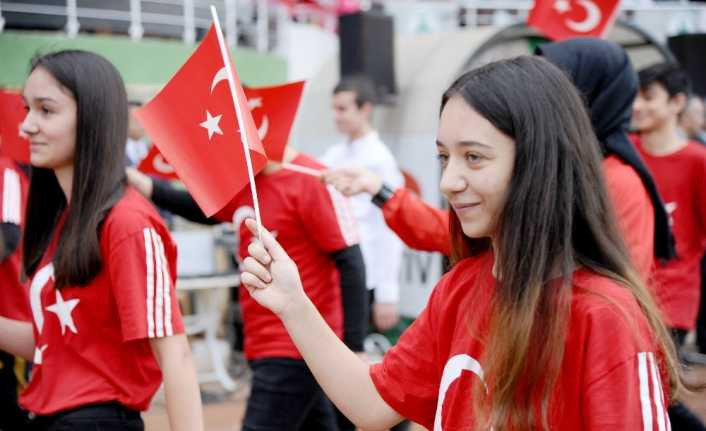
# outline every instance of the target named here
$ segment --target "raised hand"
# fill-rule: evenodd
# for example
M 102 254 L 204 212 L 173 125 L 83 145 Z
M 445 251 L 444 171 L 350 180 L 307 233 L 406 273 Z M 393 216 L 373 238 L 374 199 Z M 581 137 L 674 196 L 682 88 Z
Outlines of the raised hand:
M 348 167 L 325 171 L 322 178 L 325 182 L 332 185 L 340 192 L 346 196 L 352 196 L 364 192 L 374 195 L 379 191 L 382 186 L 382 179 L 374 173 L 364 168 L 352 168 Z
M 299 304 L 306 301 L 306 296 L 302 287 L 297 267 L 274 237 L 266 229 L 261 228 L 261 240 L 255 239 L 248 247 L 249 256 L 243 261 L 243 270 L 241 274 L 241 280 L 253 298 L 261 305 L 269 309 L 281 318 L 285 317 L 287 311 L 294 309 Z M 246 219 L 245 224 L 257 239 L 257 224 L 254 219 Z

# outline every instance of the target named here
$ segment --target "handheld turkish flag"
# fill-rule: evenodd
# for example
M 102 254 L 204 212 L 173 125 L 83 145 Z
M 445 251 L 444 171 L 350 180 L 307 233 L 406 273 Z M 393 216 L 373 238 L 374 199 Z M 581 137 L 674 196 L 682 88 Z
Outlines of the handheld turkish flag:
M 304 80 L 276 86 L 253 88 L 245 87 L 244 91 L 252 114 L 258 127 L 258 134 L 269 160 L 278 162 L 282 161 L 292 125 L 296 116 L 304 85 Z
M 252 191 L 255 196 L 253 175 L 263 169 L 267 161 L 266 155 L 261 143 L 241 85 L 224 44 L 217 19 L 214 15 L 214 23 L 196 50 L 155 98 L 136 112 L 137 117 L 164 156 L 168 160 L 206 215 L 211 216 L 221 209 L 250 182 Z
M 618 10 L 619 0 L 536 0 L 533 8 L 530 12 L 528 18 L 528 25 L 533 27 L 549 38 L 557 41 L 577 37 L 602 37 L 613 22 Z
M 20 94 L 7 91 L 0 91 L 0 153 L 1 153 L 21 163 L 29 163 L 30 159 L 30 154 L 29 143 L 26 137 L 20 133 L 20 126 L 26 116 L 25 105 Z
M 179 179 L 173 167 L 170 165 L 159 151 L 154 144 L 150 149 L 148 153 L 138 165 L 137 169 L 142 172 L 149 175 L 156 176 L 169 180 L 177 180 Z

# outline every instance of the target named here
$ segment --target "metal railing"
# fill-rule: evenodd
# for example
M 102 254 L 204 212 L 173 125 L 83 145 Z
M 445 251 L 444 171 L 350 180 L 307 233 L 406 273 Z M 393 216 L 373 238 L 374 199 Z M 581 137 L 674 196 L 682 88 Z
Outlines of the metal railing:
M 209 6 L 215 3 L 222 21 L 226 40 L 231 47 L 238 43 L 238 9 L 252 11 L 249 18 L 254 20 L 256 47 L 263 52 L 268 50 L 268 13 L 266 0 L 221 0 L 217 1 L 191 0 L 129 0 L 128 8 L 119 8 L 126 2 L 95 2 L 90 6 L 80 6 L 76 0 L 66 0 L 65 5 L 49 4 L 38 2 L 0 1 L 0 31 L 3 30 L 7 21 L 3 15 L 10 13 L 62 17 L 66 19 L 63 29 L 69 37 L 77 36 L 81 28 L 81 21 L 89 19 L 120 23 L 129 23 L 128 34 L 134 40 L 140 40 L 145 33 L 145 28 L 151 25 L 170 26 L 181 30 L 181 38 L 186 43 L 194 43 L 199 30 L 206 30 L 211 24 Z M 146 6 L 161 8 L 162 12 L 145 12 Z M 165 13 L 167 9 L 172 13 Z
M 127 28 L 127 33 L 134 40 L 140 40 L 146 33 L 180 37 L 186 43 L 193 43 L 199 33 L 207 29 L 211 22 L 209 6 L 215 4 L 220 14 L 228 44 L 235 47 L 240 40 L 264 53 L 274 48 L 269 40 L 277 38 L 277 30 L 289 19 L 305 22 L 313 22 L 330 31 L 336 31 L 336 13 L 303 4 L 295 5 L 283 13 L 283 7 L 276 0 L 126 0 L 120 1 L 72 0 L 48 2 L 15 0 L 11 1 L 0 1 L 0 32 L 7 21 L 5 15 L 11 13 L 65 18 L 63 29 L 71 37 L 75 37 L 82 28 L 82 22 L 93 20 L 112 22 Z M 436 0 L 432 1 L 414 0 L 390 0 L 384 3 L 398 24 L 413 11 L 423 10 L 440 24 L 436 26 L 445 30 L 460 26 L 474 27 L 479 26 L 512 24 L 524 21 L 533 5 L 534 0 Z M 622 0 L 620 8 L 620 17 L 657 33 L 658 39 L 663 39 L 663 34 L 674 33 L 674 29 L 659 29 L 672 18 L 676 19 L 681 31 L 706 31 L 706 6 L 684 0 L 664 1 L 640 0 Z

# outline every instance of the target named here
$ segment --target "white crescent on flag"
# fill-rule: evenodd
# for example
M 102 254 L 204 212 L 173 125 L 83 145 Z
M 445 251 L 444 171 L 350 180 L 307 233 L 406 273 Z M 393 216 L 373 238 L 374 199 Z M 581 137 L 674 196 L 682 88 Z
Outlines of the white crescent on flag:
M 262 142 L 267 134 L 269 127 L 269 120 L 267 115 L 264 115 L 261 123 L 258 129 L 258 136 Z M 252 112 L 256 108 L 262 107 L 262 97 L 257 97 L 248 100 L 248 106 Z
M 602 15 L 600 8 L 591 0 L 577 0 L 577 3 L 583 7 L 586 13 L 586 18 L 582 21 L 575 21 L 568 19 L 565 20 L 566 26 L 572 30 L 579 33 L 587 33 L 592 31 L 601 23 Z
M 222 67 L 214 76 L 211 86 L 211 91 L 212 93 L 216 85 L 220 82 L 224 80 L 227 80 L 228 78 L 226 67 Z
M 153 160 L 153 168 L 158 172 L 166 174 L 170 174 L 174 173 L 174 168 L 169 164 L 166 161 L 161 154 L 156 154 Z

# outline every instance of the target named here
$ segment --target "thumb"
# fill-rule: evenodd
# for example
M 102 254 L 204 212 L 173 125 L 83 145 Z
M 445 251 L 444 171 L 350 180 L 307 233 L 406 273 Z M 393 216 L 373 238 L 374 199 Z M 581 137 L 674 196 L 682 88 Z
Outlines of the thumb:
M 261 241 L 265 248 L 272 258 L 274 260 L 279 260 L 288 259 L 289 257 L 285 250 L 281 246 L 270 232 L 262 226 L 261 233 Z M 244 221 L 246 226 L 256 238 L 258 235 L 258 224 L 254 219 L 249 218 Z

